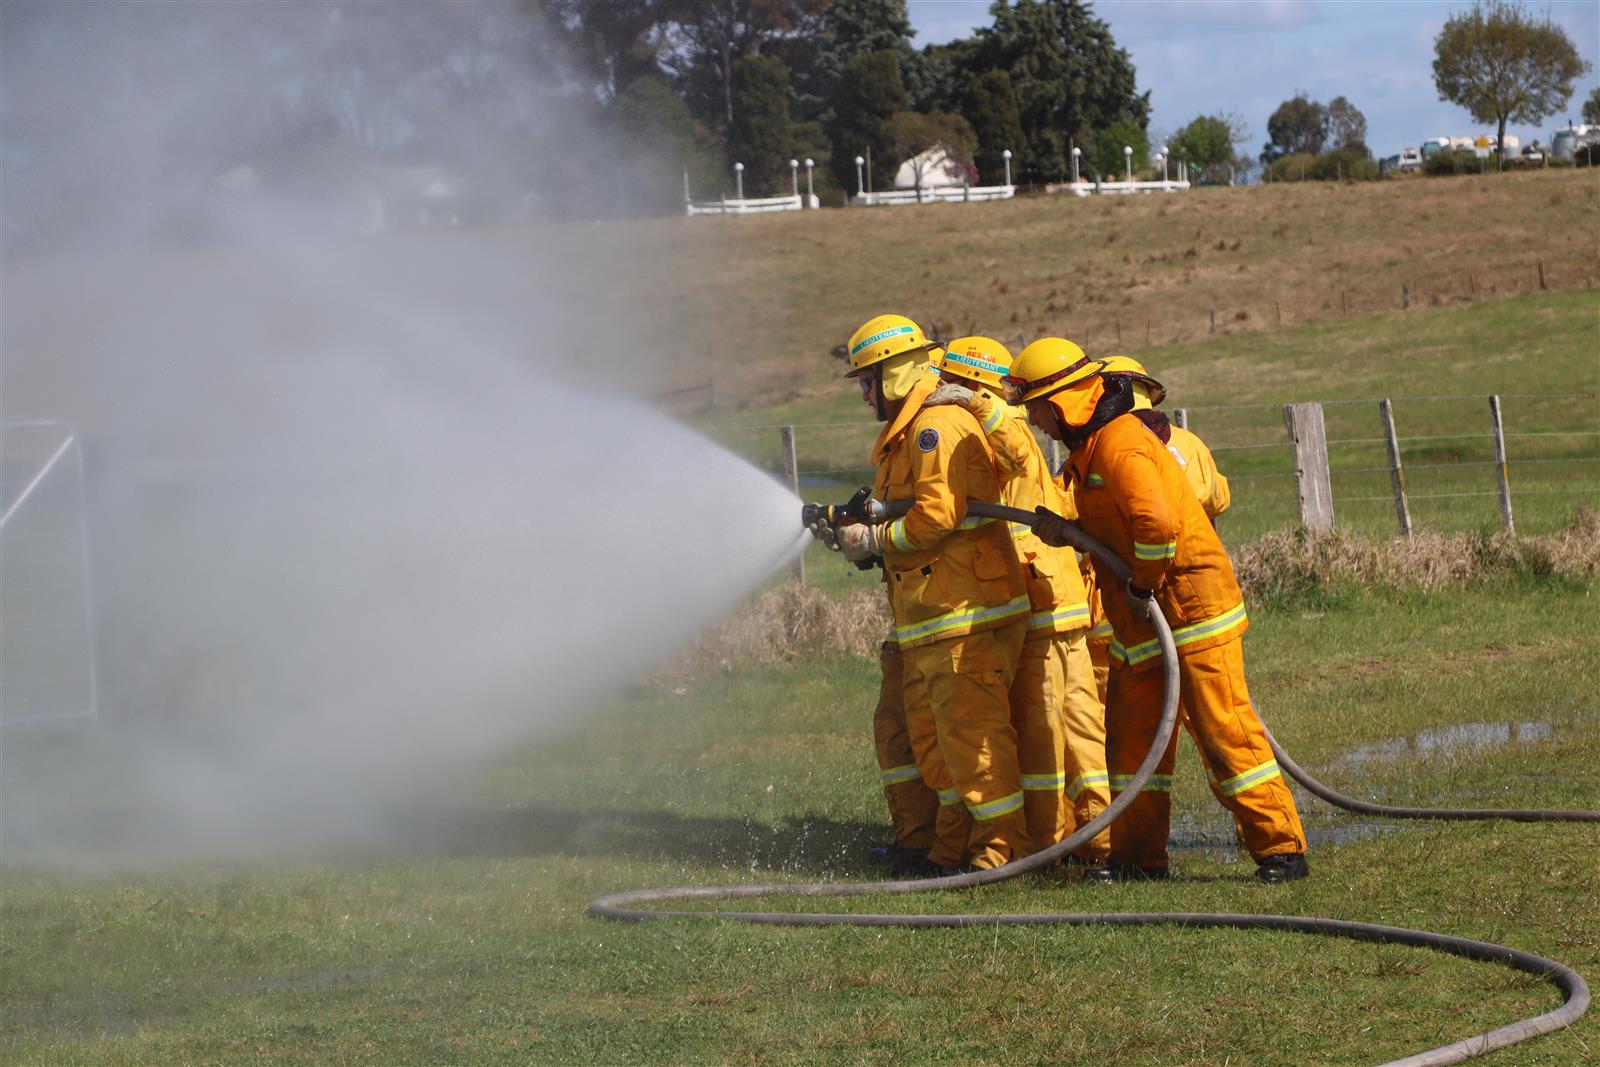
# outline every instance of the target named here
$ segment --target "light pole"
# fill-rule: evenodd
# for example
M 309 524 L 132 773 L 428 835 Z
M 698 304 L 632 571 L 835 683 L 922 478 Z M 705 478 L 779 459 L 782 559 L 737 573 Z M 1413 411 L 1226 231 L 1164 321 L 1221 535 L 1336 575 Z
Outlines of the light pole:
M 858 197 L 864 193 L 864 189 L 862 175 L 862 168 L 865 161 L 862 156 L 857 155 L 854 159 L 857 172 L 858 184 Z
M 1131 183 L 1131 160 L 1132 150 L 1131 146 L 1124 146 L 1125 166 L 1126 181 Z
M 1158 154 L 1157 161 L 1161 165 L 1163 183 L 1167 183 L 1167 157 L 1163 154 Z
M 735 162 L 736 184 L 736 199 L 743 201 L 742 180 L 742 176 L 744 169 L 744 164 L 741 162 Z
M 1012 152 L 1008 149 L 1002 152 L 1005 170 L 1005 186 L 1010 187 L 1012 183 L 1011 179 L 1010 164 L 1012 157 Z
M 808 157 L 804 162 L 807 172 L 807 199 L 806 206 L 810 207 L 815 200 L 813 185 L 813 176 L 814 160 Z
M 1072 163 L 1072 176 L 1073 184 L 1078 184 L 1080 180 L 1079 175 L 1079 161 L 1081 154 L 1081 149 L 1075 146 L 1071 149 Z
M 798 171 L 799 163 L 797 159 L 792 159 L 788 162 L 791 169 L 791 175 L 792 195 L 797 199 L 799 198 L 798 187 Z

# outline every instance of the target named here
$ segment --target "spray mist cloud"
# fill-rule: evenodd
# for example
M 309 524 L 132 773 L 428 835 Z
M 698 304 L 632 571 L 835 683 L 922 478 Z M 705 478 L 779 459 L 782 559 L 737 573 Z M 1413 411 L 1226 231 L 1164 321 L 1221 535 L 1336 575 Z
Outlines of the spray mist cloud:
M 529 161 L 571 135 L 563 84 L 537 31 L 514 20 L 520 5 L 5 5 L 4 420 L 59 418 L 84 440 L 102 719 L 39 775 L 20 762 L 33 737 L 8 730 L 0 792 L 8 856 L 30 858 L 240 853 L 360 836 L 383 805 L 583 709 L 598 693 L 647 667 L 770 573 L 796 547 L 794 500 L 765 475 L 632 398 L 653 386 L 651 354 L 590 248 L 591 223 L 532 219 L 549 199 Z M 0 581 L 27 570 L 27 556 L 0 531 Z M 29 626 L 26 611 L 0 608 L 5 633 Z

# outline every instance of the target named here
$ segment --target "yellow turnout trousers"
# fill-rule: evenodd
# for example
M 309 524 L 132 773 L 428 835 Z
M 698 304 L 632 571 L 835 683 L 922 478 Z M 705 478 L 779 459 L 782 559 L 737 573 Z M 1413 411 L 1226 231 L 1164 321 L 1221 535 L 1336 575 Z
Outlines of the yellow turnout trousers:
M 1305 837 L 1293 798 L 1282 777 L 1260 722 L 1250 704 L 1244 676 L 1241 639 L 1179 655 L 1180 711 L 1206 766 L 1213 795 L 1232 813 L 1240 841 L 1256 860 L 1275 854 L 1305 852 Z M 1114 662 L 1110 675 L 1107 714 L 1107 754 L 1113 796 L 1133 777 L 1155 736 L 1161 712 L 1164 671 L 1136 671 Z M 1175 733 L 1151 781 L 1111 828 L 1111 862 L 1120 866 L 1166 869 L 1170 814 L 1170 794 L 1177 738 Z
M 1025 814 L 1032 850 L 1038 851 L 1051 846 L 1104 810 L 1109 802 L 1109 777 L 1106 764 L 1104 709 L 1094 688 L 1092 671 L 1081 630 L 1064 633 L 1031 633 L 1025 643 L 1011 692 L 1012 722 L 1017 734 Z M 1103 832 L 1076 853 L 1090 862 L 1103 862 L 1109 848 L 1109 832 Z
M 897 847 L 928 850 L 933 844 L 939 803 L 937 793 L 923 781 L 912 746 L 906 720 L 902 655 L 897 646 L 886 642 L 879 653 L 882 676 L 879 696 L 873 719 L 874 739 L 882 786 Z
M 903 649 L 906 719 L 917 762 L 925 782 L 937 791 L 940 803 L 930 861 L 945 866 L 996 867 L 1031 853 L 1009 697 L 1026 631 L 1025 618 L 1000 627 Z
M 1106 754 L 1106 717 L 1103 699 L 1097 688 L 1092 658 L 1085 637 L 1080 633 L 1072 636 L 1065 645 L 1063 714 L 1065 731 L 1065 796 L 1073 814 L 1072 830 L 1081 827 L 1105 810 L 1110 801 L 1110 779 Z M 1074 853 L 1090 863 L 1103 863 L 1110 853 L 1110 829 L 1098 834 Z

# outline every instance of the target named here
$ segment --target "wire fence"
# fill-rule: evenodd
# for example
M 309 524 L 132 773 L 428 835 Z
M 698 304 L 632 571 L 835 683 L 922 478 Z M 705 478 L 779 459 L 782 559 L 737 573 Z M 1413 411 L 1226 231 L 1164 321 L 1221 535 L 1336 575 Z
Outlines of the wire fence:
M 1505 425 L 1491 425 L 1489 396 L 1464 394 L 1398 395 L 1388 399 L 1393 423 L 1409 432 L 1388 434 L 1382 414 L 1385 397 L 1319 401 L 1326 420 L 1326 475 L 1336 524 L 1375 533 L 1403 531 L 1407 511 L 1413 529 L 1456 530 L 1512 525 L 1527 533 L 1564 527 L 1577 507 L 1600 508 L 1600 393 L 1500 393 Z M 1232 488 L 1232 507 L 1219 525 L 1228 541 L 1246 540 L 1274 528 L 1304 523 L 1303 483 L 1307 473 L 1297 466 L 1295 445 L 1285 421 L 1285 403 L 1201 405 L 1183 410 L 1187 423 L 1206 441 Z M 869 453 L 881 425 L 866 418 L 788 423 L 755 423 L 717 428 L 710 434 L 816 497 L 843 491 L 873 480 Z M 780 439 L 785 425 L 794 438 L 796 458 L 791 468 Z

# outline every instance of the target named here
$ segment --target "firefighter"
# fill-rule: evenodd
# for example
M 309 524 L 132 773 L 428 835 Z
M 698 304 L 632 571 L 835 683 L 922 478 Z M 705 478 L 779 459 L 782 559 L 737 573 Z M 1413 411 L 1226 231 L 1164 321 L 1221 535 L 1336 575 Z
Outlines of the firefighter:
M 907 726 L 923 780 L 938 791 L 940 803 L 930 861 L 943 872 L 998 866 L 1031 853 L 1009 696 L 1028 625 L 1030 603 L 1007 523 L 967 516 L 968 499 L 998 504 L 1001 486 L 995 456 L 975 418 L 959 406 L 924 406 L 940 379 L 930 365 L 932 345 L 909 318 L 882 314 L 860 326 L 848 343 L 851 371 L 884 428 L 871 454 L 877 470 L 874 496 L 886 502 L 912 501 L 909 512 L 887 523 L 844 525 L 836 532 L 841 553 L 855 561 L 881 557 L 894 618 L 892 635 L 902 653 Z
M 1009 524 L 1031 600 L 1028 634 L 1010 696 L 1020 761 L 1028 827 L 1034 850 L 1046 849 L 1100 813 L 1109 804 L 1109 776 L 1106 768 L 1104 706 L 1094 687 L 1093 667 L 1084 639 L 1089 613 L 1077 557 L 1072 550 L 1044 545 L 1026 524 Z M 1013 360 L 1001 343 L 987 337 L 969 337 L 950 342 L 933 360 L 944 383 L 931 395 L 927 404 L 958 403 L 972 413 L 987 434 L 1003 473 L 1002 503 L 1031 512 L 1042 505 L 1060 513 L 1066 505 L 1023 412 L 995 396 Z M 1104 879 L 1110 834 L 1103 832 L 1076 852 L 1089 878 Z
M 1181 705 L 1187 726 L 1207 766 L 1214 792 L 1233 815 L 1243 844 L 1257 862 L 1257 877 L 1271 884 L 1306 877 L 1305 838 L 1296 807 L 1248 698 L 1240 640 L 1249 623 L 1232 565 L 1180 466 L 1132 410 L 1134 397 L 1129 377 L 1103 374 L 1105 362 L 1087 360 L 1072 343 L 1050 337 L 1020 352 L 1008 379 L 1033 424 L 1069 447 L 1064 477 L 1074 489 L 1081 527 L 1131 564 L 1132 578 L 1119 591 L 1111 574 L 1096 563 L 1103 603 L 1113 629 L 1107 709 L 1107 755 L 1113 793 L 1135 773 L 1157 731 L 1163 693 L 1160 649 L 1148 616 L 1159 609 L 1169 621 L 1177 648 Z M 1151 781 L 1111 829 L 1111 861 L 1119 876 L 1166 878 L 1171 776 L 1177 744 L 1174 736 Z M 1065 544 L 1066 519 L 1044 513 L 1035 530 L 1045 543 Z

